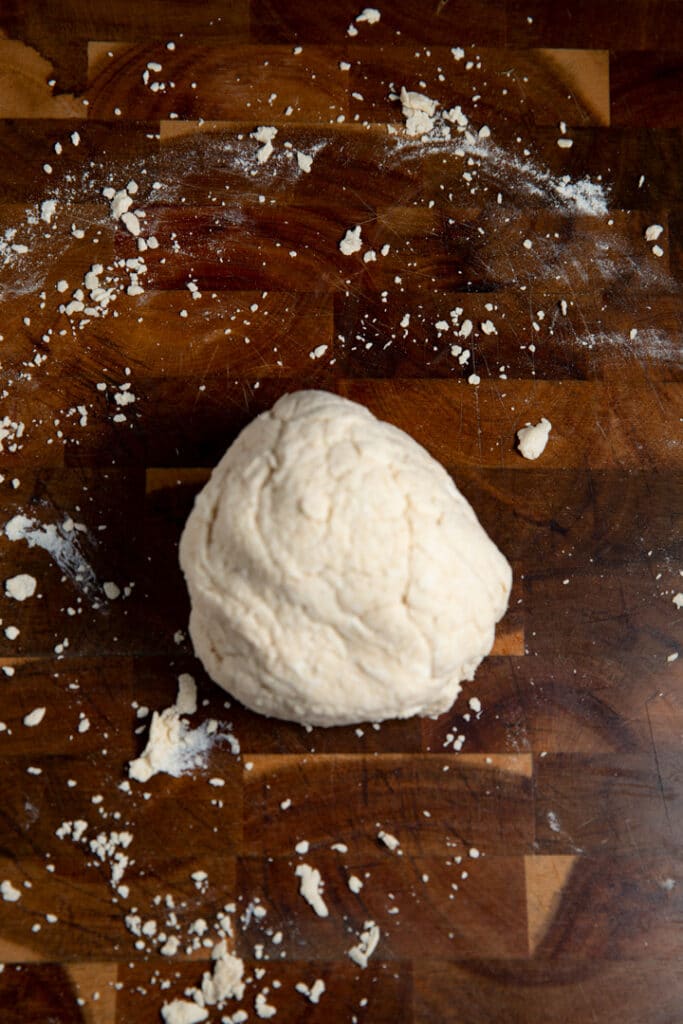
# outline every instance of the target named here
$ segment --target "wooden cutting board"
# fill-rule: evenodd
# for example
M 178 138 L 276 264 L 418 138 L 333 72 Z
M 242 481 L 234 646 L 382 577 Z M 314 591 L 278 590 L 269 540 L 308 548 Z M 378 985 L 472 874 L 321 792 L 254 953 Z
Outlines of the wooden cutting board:
M 1 1022 L 147 1024 L 207 970 L 217 914 L 233 903 L 234 947 L 251 977 L 242 1005 L 254 1021 L 258 993 L 287 1021 L 673 1024 L 683 1016 L 683 937 L 681 621 L 683 477 L 681 359 L 683 18 L 675 1 L 554 5 L 538 0 L 383 4 L 379 24 L 353 23 L 361 4 L 312 5 L 276 0 L 145 3 L 17 0 L 0 11 L 0 189 L 4 450 L 0 454 L 2 525 L 18 513 L 62 527 L 62 565 L 41 547 L 0 538 L 3 577 L 32 573 L 39 592 L 23 604 L 1 597 L 0 654 L 1 874 L 21 895 L 0 903 Z M 337 391 L 408 431 L 445 465 L 515 569 L 515 589 L 492 654 L 451 712 L 440 718 L 312 731 L 258 717 L 231 703 L 202 673 L 185 635 L 189 607 L 175 552 L 194 495 L 236 433 L 281 394 L 301 386 Z M 192 725 L 215 718 L 239 740 L 241 753 L 214 744 L 205 768 L 121 790 L 127 763 L 144 747 L 148 713 L 172 704 L 181 672 L 195 676 L 201 701 Z M 399 104 L 388 97 L 402 85 L 467 112 L 473 136 L 465 145 L 406 141 Z M 110 215 L 100 189 L 131 181 L 159 248 L 144 251 L 143 294 L 126 295 L 137 240 Z M 93 263 L 113 269 L 115 298 L 106 316 L 59 313 Z M 295 869 L 302 860 L 321 870 L 330 917 L 318 918 L 299 895 Z M 540 461 L 526 463 L 515 449 L 515 431 L 545 415 L 554 426 Z M 152 935 L 135 936 L 134 914 L 166 931 L 172 900 L 184 941 L 176 957 L 163 957 Z M 365 971 L 346 956 L 368 920 L 378 923 L 382 938 Z M 271 159 L 259 165 L 249 132 L 262 125 L 278 127 Z M 344 258 L 337 243 L 360 223 L 364 251 Z M 209 945 L 188 952 L 188 926 L 205 919 Z M 111 888 L 116 848 L 128 856 L 121 892 Z M 294 988 L 321 978 L 327 989 L 316 1005 Z M 104 581 L 115 581 L 122 595 L 93 607 Z M 74 583 L 74 550 L 94 571 Z M 22 724 L 35 707 L 47 708 L 39 727 Z M 377 837 L 381 828 L 401 840 L 393 853 Z M 295 151 L 314 156 L 310 174 L 298 168 Z M 78 819 L 88 822 L 84 840 L 66 834 Z M 657 244 L 643 238 L 652 223 L 664 227 Z M 453 344 L 472 350 L 461 366 Z M 131 832 L 128 848 L 111 836 Z

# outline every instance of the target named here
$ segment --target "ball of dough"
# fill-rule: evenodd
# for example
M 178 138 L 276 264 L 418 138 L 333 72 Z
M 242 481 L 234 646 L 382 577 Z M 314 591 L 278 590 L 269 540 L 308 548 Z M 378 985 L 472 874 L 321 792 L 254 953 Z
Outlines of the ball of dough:
M 512 575 L 508 562 L 482 529 L 473 511 L 442 466 L 402 430 L 375 418 L 366 407 L 326 392 L 311 390 L 288 394 L 247 426 L 227 451 L 196 500 L 181 539 L 180 560 L 191 598 L 190 632 L 196 652 L 210 676 L 245 705 L 261 713 L 306 724 L 326 726 L 441 713 L 448 709 L 493 644 L 495 624 L 506 611 Z

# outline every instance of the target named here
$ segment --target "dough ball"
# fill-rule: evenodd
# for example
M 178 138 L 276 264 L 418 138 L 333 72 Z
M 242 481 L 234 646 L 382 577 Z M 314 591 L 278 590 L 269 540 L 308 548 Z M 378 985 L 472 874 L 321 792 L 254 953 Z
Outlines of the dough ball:
M 508 562 L 482 529 L 472 509 L 441 465 L 405 432 L 375 418 L 365 407 L 326 392 L 310 390 L 287 395 L 246 427 L 225 454 L 195 502 L 180 543 L 180 559 L 191 597 L 190 631 L 195 649 L 211 678 L 245 705 L 263 714 L 307 724 L 326 726 L 441 713 L 448 709 L 493 644 L 495 624 L 506 611 L 512 576 Z

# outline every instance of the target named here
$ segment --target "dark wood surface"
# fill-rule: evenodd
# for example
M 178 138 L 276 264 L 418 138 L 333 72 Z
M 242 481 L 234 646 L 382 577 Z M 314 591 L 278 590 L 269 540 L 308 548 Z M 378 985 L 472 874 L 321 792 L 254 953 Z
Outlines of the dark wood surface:
M 0 242 L 27 244 L 27 254 L 2 251 L 1 416 L 26 425 L 17 449 L 0 452 L 0 523 L 20 511 L 47 523 L 69 517 L 88 526 L 81 547 L 98 580 L 133 586 L 130 596 L 98 607 L 42 550 L 0 538 L 2 577 L 33 573 L 40 594 L 22 604 L 0 597 L 2 625 L 21 629 L 13 641 L 0 632 L 0 689 L 0 877 L 21 889 L 21 900 L 0 903 L 1 1024 L 152 1024 L 165 1000 L 200 982 L 209 949 L 163 958 L 152 946 L 137 950 L 124 915 L 161 916 L 154 897 L 172 893 L 182 928 L 235 902 L 233 945 L 253 979 L 242 1003 L 254 1021 L 254 995 L 267 985 L 277 1020 L 482 1024 L 678 1024 L 683 1018 L 683 675 L 683 615 L 672 599 L 683 587 L 683 303 L 683 5 L 675 0 L 392 2 L 353 39 L 345 33 L 362 3 L 309 4 L 282 0 L 4 1 L 0 13 Z M 515 568 L 513 596 L 493 652 L 453 710 L 440 718 L 308 732 L 228 705 L 175 632 L 187 628 L 188 602 L 175 554 L 184 519 L 211 466 L 242 427 L 286 390 L 314 386 L 339 392 L 407 430 L 447 467 Z M 129 795 L 117 788 L 146 740 L 134 702 L 156 710 L 171 705 L 183 670 L 199 682 L 200 708 L 192 720 L 229 722 L 242 754 L 216 745 L 207 767 L 176 779 L 161 774 Z M 146 252 L 145 294 L 115 300 L 116 313 L 81 325 L 59 313 L 59 279 L 77 289 L 90 265 L 136 257 L 135 239 L 111 220 L 99 190 L 134 179 L 158 249 Z M 389 85 L 418 89 L 491 128 L 495 158 L 458 158 L 453 145 L 394 148 L 403 121 Z M 54 832 L 79 817 L 97 829 L 132 831 L 127 897 L 112 893 L 109 865 Z M 303 838 L 324 879 L 330 918 L 318 919 L 297 893 L 295 843 Z M 609 211 L 595 215 L 559 199 L 548 183 L 566 175 L 603 182 Z M 475 324 L 471 363 L 463 369 L 434 325 L 456 307 Z M 545 414 L 554 426 L 540 461 L 526 463 L 513 447 L 516 429 Z M 366 919 L 383 932 L 377 952 L 363 972 L 345 956 Z M 378 261 L 340 256 L 337 242 L 357 222 Z M 278 126 L 274 157 L 260 168 L 248 132 L 261 124 Z M 310 174 L 294 173 L 284 142 L 315 155 Z M 319 1005 L 309 1004 L 293 986 L 320 977 L 327 987 Z M 137 399 L 117 424 L 114 391 L 127 380 Z M 141 80 L 148 61 L 163 65 L 154 79 L 175 85 L 152 92 Z M 643 236 L 653 222 L 664 226 L 659 260 Z M 401 838 L 400 857 L 377 842 L 379 826 Z M 256 897 L 268 908 L 264 923 L 239 917 Z M 27 729 L 22 717 L 38 705 L 48 708 L 42 725 Z M 40 223 L 40 202 L 58 199 L 54 224 Z M 197 868 L 210 875 L 204 893 L 189 878 Z M 350 873 L 366 881 L 359 896 L 346 887 Z M 475 693 L 484 713 L 464 720 Z M 562 120 L 574 146 L 558 148 Z

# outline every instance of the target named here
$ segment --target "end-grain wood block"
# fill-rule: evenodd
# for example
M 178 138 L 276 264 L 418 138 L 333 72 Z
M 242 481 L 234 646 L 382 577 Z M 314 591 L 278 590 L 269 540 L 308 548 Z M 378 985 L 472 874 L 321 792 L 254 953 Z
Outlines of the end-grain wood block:
M 434 722 L 424 720 L 423 731 L 432 750 L 440 752 L 449 734 L 465 733 L 465 752 L 532 750 L 542 758 L 548 753 L 604 754 L 621 752 L 631 755 L 648 748 L 654 738 L 658 750 L 676 750 L 681 711 L 670 666 L 645 668 L 634 678 L 629 666 L 595 656 L 586 658 L 574 654 L 558 653 L 553 655 L 518 658 L 490 658 L 481 665 L 473 683 L 465 685 L 464 696 L 452 712 Z M 471 714 L 465 728 L 460 716 L 469 711 L 466 706 L 470 694 L 479 698 L 483 709 L 481 714 Z
M 305 960 L 299 956 L 293 961 L 269 962 L 254 959 L 252 954 L 245 963 L 245 976 L 250 982 L 241 1001 L 227 1001 L 222 1014 L 228 1017 L 240 1009 L 253 1016 L 257 994 L 267 991 L 267 1004 L 276 1006 L 278 1023 L 297 1024 L 303 1020 L 312 1024 L 324 1024 L 329 1020 L 351 1020 L 355 1014 L 379 1024 L 412 1024 L 411 1000 L 412 988 L 411 966 L 409 962 L 383 962 L 378 955 L 371 962 L 371 966 L 363 971 L 349 961 L 345 963 Z M 117 1024 L 133 1020 L 138 1024 L 158 1024 L 161 1003 L 182 997 L 186 987 L 197 985 L 209 964 L 200 960 L 190 964 L 173 965 L 172 972 L 167 965 L 161 965 L 161 974 L 173 983 L 162 992 L 156 984 L 150 987 L 150 967 L 140 964 L 119 965 L 118 975 L 123 984 L 117 996 Z M 294 987 L 300 981 L 310 985 L 318 978 L 323 979 L 326 989 L 318 1005 L 311 1005 Z
M 576 9 L 550 7 L 541 0 L 506 0 L 508 43 L 515 46 L 518 39 L 524 46 L 535 45 L 566 47 L 602 46 L 611 50 L 683 50 L 683 32 L 677 10 L 666 0 L 654 0 L 644 5 L 635 0 L 628 0 L 618 9 L 608 0 L 602 0 L 589 4 L 583 3 Z
M 66 967 L 57 963 L 42 964 L 24 964 L 8 965 L 0 979 L 0 999 L 7 1024 L 19 1024 L 23 1020 L 57 1020 L 61 1024 L 83 1024 L 83 1012 L 77 1002 L 77 991 Z M 110 1020 L 101 1024 L 113 1024 Z
M 3 89 L 0 94 L 0 118 L 51 118 L 58 119 L 71 118 L 82 119 L 87 116 L 87 109 L 79 98 L 65 93 L 55 93 L 48 83 L 52 69 L 50 63 L 40 52 L 16 38 L 0 39 L 0 60 L 4 69 Z
M 401 0 L 382 11 L 381 21 L 376 25 L 358 24 L 358 36 L 345 36 L 346 30 L 362 9 L 352 0 L 346 0 L 331 7 L 303 8 L 293 0 L 281 0 L 275 5 L 264 0 L 255 0 L 251 7 L 250 33 L 253 40 L 265 44 L 280 42 L 287 44 L 295 41 L 306 45 L 330 40 L 351 40 L 354 45 L 366 44 L 369 52 L 400 42 L 443 44 L 444 38 L 451 38 L 454 43 L 485 43 L 489 45 L 505 45 L 505 10 L 503 0 L 495 0 L 491 3 L 469 3 L 459 0 L 436 9 L 431 16 L 425 17 L 425 12 L 406 0 Z
M 246 760 L 259 755 L 305 755 L 350 754 L 371 756 L 374 752 L 387 753 L 412 753 L 421 751 L 421 728 L 419 719 L 394 720 L 381 723 L 378 727 L 368 723 L 358 726 L 307 729 L 295 723 L 266 719 L 234 702 L 230 712 L 230 718 L 239 737 L 243 756 Z
M 342 960 L 367 919 L 377 923 L 382 933 L 376 956 L 382 960 L 420 959 L 427 948 L 431 957 L 453 958 L 486 955 L 508 957 L 526 954 L 526 908 L 524 864 L 523 857 L 483 857 L 475 861 L 465 851 L 445 848 L 442 857 L 403 855 L 386 850 L 363 857 L 352 843 L 348 855 L 328 850 L 311 851 L 299 858 L 241 858 L 238 863 L 238 886 L 243 894 L 260 899 L 268 914 L 250 926 L 237 942 L 246 949 L 263 941 L 272 959 L 279 953 L 268 937 L 282 930 L 284 952 L 316 960 Z M 321 919 L 303 902 L 295 869 L 298 862 L 316 866 L 324 882 L 323 896 L 330 915 Z M 360 878 L 364 886 L 356 896 L 348 888 L 348 877 Z
M 403 158 L 401 148 L 383 123 L 363 125 L 354 122 L 330 125 L 311 125 L 304 119 L 272 117 L 267 124 L 279 125 L 272 155 L 265 164 L 259 164 L 257 153 L 260 146 L 249 134 L 255 127 L 253 121 L 226 122 L 186 120 L 162 120 L 159 129 L 161 148 L 159 175 L 168 192 L 185 198 L 187 204 L 206 204 L 207 194 L 214 205 L 233 209 L 237 218 L 240 202 L 285 206 L 301 201 L 326 208 L 336 221 L 343 212 L 348 219 L 346 226 L 357 222 L 370 223 L 373 207 L 399 203 L 408 208 L 415 198 L 423 195 L 426 186 L 419 158 L 411 151 L 411 159 Z M 297 150 L 314 158 L 310 173 L 301 170 L 296 159 Z
M 57 541 L 46 550 L 38 543 L 31 546 L 23 538 L 11 543 L 3 533 L 0 537 L 0 549 L 12 574 L 26 571 L 37 579 L 36 595 L 21 603 L 1 596 L 5 626 L 13 622 L 21 631 L 14 642 L 0 634 L 0 649 L 5 657 L 51 655 L 57 645 L 69 640 L 61 654 L 98 653 L 102 650 L 125 650 L 130 643 L 133 617 L 129 612 L 138 599 L 134 588 L 139 577 L 140 557 L 139 541 L 141 512 L 144 498 L 144 476 L 139 470 L 119 471 L 107 468 L 97 472 L 45 468 L 29 470 L 24 463 L 20 471 L 20 486 L 15 491 L 6 482 L 0 501 L 2 527 L 17 514 L 35 521 L 38 532 L 49 526 L 59 527 Z M 102 588 L 106 581 L 116 582 L 122 591 L 120 600 L 107 601 Z M 135 584 L 130 599 L 123 592 L 125 585 Z
M 683 390 L 679 384 L 614 382 L 483 381 L 478 387 L 456 381 L 341 381 L 340 394 L 367 405 L 377 415 L 408 431 L 448 468 L 467 464 L 491 467 L 503 465 L 534 471 L 535 463 L 521 459 L 513 447 L 516 431 L 537 411 L 554 410 L 554 432 L 544 455 L 544 465 L 600 468 L 666 466 L 673 470 L 681 466 L 681 449 L 669 442 L 683 409 Z
M 454 476 L 458 486 L 471 503 L 488 532 L 495 531 L 496 542 L 512 562 L 523 565 L 525 572 L 537 576 L 566 571 L 567 575 L 599 569 L 619 570 L 625 565 L 658 566 L 658 552 L 671 551 L 674 560 L 683 558 L 681 535 L 683 500 L 683 478 L 679 473 L 631 472 L 626 476 L 619 469 L 589 470 L 546 469 L 537 463 L 533 474 L 513 469 L 477 469 L 460 466 Z M 528 419 L 537 423 L 544 410 L 539 406 Z M 501 507 L 510 513 L 502 517 Z
M 178 251 L 160 255 L 157 249 L 147 258 L 146 288 L 180 290 L 192 279 L 201 292 L 213 290 L 311 292 L 322 297 L 343 287 L 345 276 L 355 265 L 340 253 L 338 246 L 348 227 L 362 219 L 351 212 L 334 209 L 321 203 L 315 205 L 243 204 L 237 217 L 228 202 L 226 208 L 196 207 L 171 207 L 157 213 L 154 228 L 163 238 L 174 232 L 178 242 Z M 126 255 L 131 243 L 130 237 L 121 234 L 121 255 Z
M 441 755 L 318 756 L 302 759 L 293 756 L 261 755 L 252 758 L 253 768 L 244 775 L 244 852 L 254 856 L 291 853 L 297 840 L 307 839 L 314 850 L 342 841 L 358 852 L 375 853 L 379 843 L 376 835 L 381 828 L 398 836 L 406 853 L 423 856 L 447 854 L 449 841 L 457 843 L 462 854 L 472 845 L 489 853 L 526 853 L 532 840 L 530 812 L 531 760 L 528 754 L 501 756 L 488 762 L 483 755 Z M 280 804 L 291 799 L 292 806 L 283 813 Z M 264 815 L 270 826 L 265 831 L 262 826 Z
M 593 1016 L 598 1020 L 617 1019 L 625 1024 L 666 1024 L 676 1017 L 683 993 L 683 987 L 678 979 L 670 980 L 670 966 L 657 960 L 641 960 L 634 963 L 592 957 L 587 961 L 534 961 L 526 963 L 500 960 L 483 960 L 454 964 L 449 962 L 423 961 L 414 968 L 414 1022 L 424 1024 L 437 1020 L 448 1020 L 454 1006 L 458 1007 L 458 1024 L 479 1024 L 483 1020 L 494 1020 L 503 1013 L 506 1024 L 537 1024 Z
M 355 42 L 348 47 L 347 59 L 353 64 L 349 74 L 352 90 L 363 96 L 362 101 L 352 97 L 351 113 L 357 112 L 365 119 L 403 123 L 398 102 L 390 102 L 389 95 L 401 86 L 426 93 L 447 111 L 458 103 L 477 126 L 486 123 L 494 126 L 502 121 L 557 126 L 561 119 L 571 126 L 584 124 L 609 125 L 609 56 L 607 50 L 514 50 L 479 47 L 466 50 L 463 58 L 455 59 L 450 47 L 441 45 L 430 46 L 428 51 L 400 44 L 385 48 L 368 63 L 366 47 Z
M 118 424 L 116 430 L 103 429 L 89 440 L 83 439 L 78 447 L 70 446 L 65 453 L 66 463 L 75 466 L 99 466 L 104 461 L 119 466 L 146 465 L 160 467 L 182 466 L 211 467 L 217 463 L 236 436 L 255 416 L 271 407 L 282 395 L 298 389 L 319 387 L 332 391 L 324 362 L 309 359 L 311 366 L 306 376 L 293 379 L 288 377 L 264 378 L 253 383 L 227 377 L 224 372 L 196 377 L 140 379 L 136 381 L 136 423 Z
M 539 852 L 553 854 L 570 853 L 624 855 L 636 847 L 641 855 L 675 849 L 675 835 L 680 830 L 681 808 L 674 789 L 680 758 L 677 754 L 658 754 L 655 748 L 647 752 L 630 754 L 551 754 L 536 761 L 535 774 L 536 841 Z
M 87 93 L 90 115 L 95 118 L 116 119 L 115 108 L 119 108 L 127 118 L 137 120 L 159 120 L 173 114 L 180 118 L 242 121 L 246 112 L 253 114 L 254 126 L 267 124 L 273 107 L 282 113 L 289 106 L 295 108 L 298 117 L 313 123 L 329 123 L 348 112 L 348 75 L 339 69 L 339 54 L 334 48 L 310 46 L 302 53 L 295 53 L 292 47 L 235 44 L 217 42 L 199 44 L 180 41 L 172 52 L 162 45 L 90 43 L 88 48 L 89 82 Z
M 617 52 L 610 54 L 610 77 L 613 124 L 637 127 L 646 125 L 650 128 L 675 128 L 683 125 L 683 119 L 678 101 L 683 85 L 683 57 L 681 52 Z
M 528 576 L 525 580 L 525 634 L 528 654 L 553 654 L 557 649 L 556 637 L 559 630 L 575 655 L 594 656 L 598 636 L 601 656 L 607 660 L 629 666 L 632 672 L 641 666 L 647 670 L 655 666 L 663 683 L 668 677 L 675 681 L 680 675 L 680 669 L 666 659 L 680 648 L 683 627 L 676 609 L 670 599 L 653 593 L 651 572 L 648 566 L 638 566 L 619 572 L 575 573 L 568 569 L 564 579 L 561 572 L 552 577 Z
M 680 856 L 669 857 L 625 850 L 618 857 L 609 853 L 574 857 L 527 857 L 527 882 L 530 905 L 534 890 L 541 903 L 553 888 L 557 890 L 555 898 L 549 901 L 546 921 L 537 921 L 535 954 L 541 959 L 574 961 L 602 957 L 635 961 L 652 957 L 664 961 L 676 961 L 680 956 L 682 945 L 679 926 L 682 898 L 675 879 L 680 871 Z M 548 860 L 558 862 L 556 874 L 539 868 L 539 863 Z
M 133 125 L 124 123 L 117 127 L 117 141 L 114 147 L 106 124 L 82 122 L 72 114 L 63 120 L 17 118 L 3 121 L 0 127 L 0 179 L 3 202 L 30 204 L 40 202 L 48 198 L 56 198 L 71 208 L 79 202 L 88 202 L 97 197 L 100 188 L 109 183 L 122 188 L 130 178 L 130 172 L 120 183 L 113 179 L 118 173 L 123 177 L 132 165 L 141 171 L 147 159 L 152 159 L 158 150 L 158 123 Z M 16 166 L 24 166 L 32 169 L 30 174 L 17 175 Z M 82 141 L 75 147 L 71 141 L 71 135 L 76 130 Z M 83 182 L 83 193 L 79 191 L 70 175 Z M 61 156 L 55 153 L 54 145 L 59 141 L 63 148 Z M 37 224 L 40 230 L 47 230 L 45 224 Z M 43 169 L 45 164 L 52 168 L 50 173 Z
M 63 366 L 80 358 L 90 379 L 99 378 L 115 387 L 126 379 L 123 365 L 115 368 L 113 357 L 147 376 L 200 378 L 220 372 L 241 380 L 258 380 L 265 376 L 295 376 L 309 370 L 312 362 L 311 353 L 321 344 L 327 345 L 324 364 L 336 355 L 333 331 L 331 298 L 311 293 L 261 292 L 195 292 L 201 296 L 195 301 L 187 288 L 178 291 L 148 292 L 142 306 L 127 304 L 120 309 L 117 319 L 107 319 L 87 334 L 86 350 L 69 336 L 54 339 L 50 350 Z M 117 341 L 123 329 L 135 356 L 118 350 Z M 194 275 L 188 273 L 188 281 L 195 282 Z

